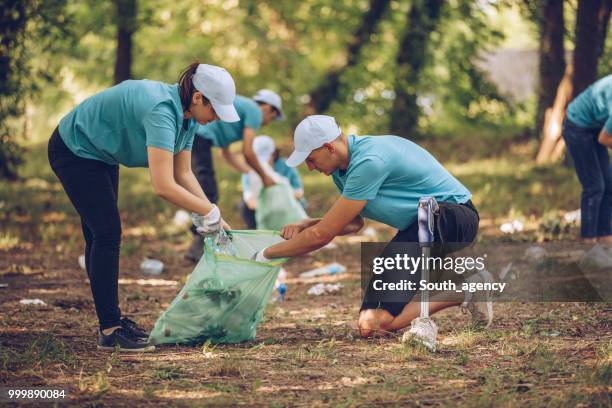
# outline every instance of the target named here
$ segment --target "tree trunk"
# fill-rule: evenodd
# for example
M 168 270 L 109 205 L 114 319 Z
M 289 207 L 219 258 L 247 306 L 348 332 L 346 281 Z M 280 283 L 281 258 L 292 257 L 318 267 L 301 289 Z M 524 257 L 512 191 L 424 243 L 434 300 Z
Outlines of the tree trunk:
M 357 63 L 360 50 L 368 42 L 370 37 L 375 31 L 378 23 L 382 17 L 390 2 L 389 0 L 370 0 L 369 8 L 363 17 L 361 24 L 354 33 L 347 47 L 347 60 L 345 65 L 340 68 L 333 70 L 317 88 L 310 92 L 310 101 L 306 110 L 306 114 L 313 114 L 326 111 L 335 98 L 339 89 L 341 76 L 347 69 L 353 66 Z
M 579 0 L 576 22 L 576 30 L 575 49 L 573 61 L 574 67 L 573 90 L 573 98 L 578 95 L 597 79 L 597 68 L 598 60 L 602 53 L 604 48 L 610 14 L 612 0 Z
M 545 114 L 545 118 L 540 148 L 536 158 L 537 164 L 543 164 L 552 161 L 553 152 L 558 155 L 563 151 L 559 152 L 557 147 L 558 143 L 563 143 L 562 134 L 562 125 L 567 105 L 571 99 L 572 93 L 572 67 L 570 64 L 567 68 L 564 76 L 558 87 L 554 103 L 552 107 L 547 109 Z
M 27 69 L 23 49 L 23 41 L 29 16 L 27 1 L 11 0 L 5 2 L 0 10 L 0 179 L 17 180 L 17 167 L 22 161 L 22 149 L 15 140 L 16 130 L 8 123 L 23 114 L 23 83 L 28 77 L 22 73 Z
M 117 84 L 127 79 L 131 79 L 132 53 L 132 37 L 136 29 L 137 0 L 114 0 L 115 4 L 117 16 L 117 43 L 116 58 L 114 74 L 114 83 Z
M 405 137 L 414 135 L 420 112 L 417 103 L 417 90 L 420 74 L 427 60 L 427 47 L 430 34 L 434 31 L 438 22 L 443 0 L 414 0 L 407 15 L 407 28 L 401 40 L 397 58 L 397 69 L 394 87 L 395 97 L 391 114 L 391 133 Z
M 538 6 L 538 14 L 540 38 L 539 41 L 539 82 L 537 91 L 538 95 L 538 99 L 535 124 L 535 136 L 538 137 L 542 134 L 544 123 L 546 110 L 552 107 L 558 87 L 564 75 L 566 67 L 564 45 L 564 27 L 563 0 L 540 0 Z
M 574 58 L 574 66 L 568 66 L 566 73 L 559 86 L 553 107 L 547 112 L 542 135 L 540 148 L 536 158 L 538 164 L 557 161 L 563 157 L 565 145 L 562 136 L 562 125 L 565 115 L 565 110 L 569 102 L 597 79 L 597 67 L 599 58 L 603 52 L 605 44 L 612 5 L 612 0 L 581 0 L 578 7 L 576 27 Z

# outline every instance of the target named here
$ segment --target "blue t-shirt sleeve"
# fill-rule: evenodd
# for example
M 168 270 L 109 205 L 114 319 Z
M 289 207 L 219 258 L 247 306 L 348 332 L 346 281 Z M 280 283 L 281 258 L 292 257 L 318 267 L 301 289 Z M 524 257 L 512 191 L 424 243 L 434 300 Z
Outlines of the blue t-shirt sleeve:
M 249 106 L 249 108 L 245 110 L 243 121 L 245 129 L 247 127 L 256 130 L 260 129 L 263 121 L 262 112 L 258 105 L 253 106 Z
M 159 104 L 152 109 L 145 117 L 143 121 L 146 137 L 146 147 L 157 147 L 169 151 L 173 153 L 176 139 L 176 119 L 171 107 L 164 104 Z
M 193 142 L 194 142 L 195 133 L 192 132 L 188 138 L 182 150 L 187 151 L 192 151 Z
M 298 171 L 294 168 L 289 168 L 288 173 L 288 179 L 292 188 L 295 190 L 303 189 L 303 185 L 300 177 Z
M 354 165 L 349 171 L 346 178 L 346 182 L 342 191 L 342 196 L 348 199 L 355 200 L 370 200 L 375 198 L 382 184 L 388 175 L 388 171 L 383 160 L 376 156 L 367 156 Z

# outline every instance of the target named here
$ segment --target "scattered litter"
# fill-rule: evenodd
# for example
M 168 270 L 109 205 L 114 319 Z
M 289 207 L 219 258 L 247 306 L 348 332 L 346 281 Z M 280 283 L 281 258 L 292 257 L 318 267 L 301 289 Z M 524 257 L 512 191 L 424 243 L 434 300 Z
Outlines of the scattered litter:
M 86 259 L 84 254 L 81 254 L 78 258 L 78 265 L 79 265 L 81 269 L 85 270 L 86 268 L 85 259 Z
M 524 227 L 523 223 L 518 220 L 514 220 L 511 222 L 505 223 L 500 226 L 500 231 L 506 234 L 511 234 L 523 231 Z
M 46 304 L 45 302 L 40 299 L 36 299 L 22 299 L 18 302 L 22 305 L 38 305 L 45 306 Z
M 530 260 L 540 260 L 546 256 L 547 252 L 544 248 L 540 246 L 534 245 L 535 246 L 531 246 L 525 251 L 524 258 Z
M 185 227 L 191 225 L 192 220 L 190 215 L 187 211 L 183 210 L 178 210 L 175 214 L 173 220 L 174 225 L 178 227 Z
M 318 276 L 326 275 L 330 275 L 342 273 L 346 272 L 346 268 L 344 265 L 337 263 L 331 263 L 315 269 L 301 273 L 299 276 L 301 278 L 310 278 Z
M 287 288 L 286 282 L 285 284 L 287 274 L 285 269 L 281 267 L 275 284 L 275 289 L 277 290 L 278 294 L 277 298 L 275 299 L 279 302 L 281 302 L 285 300 L 285 295 Z
M 4 283 L 0 283 L 0 288 L 8 288 L 8 284 Z
M 343 285 L 339 283 L 335 284 L 328 284 L 320 283 L 313 286 L 308 290 L 307 294 L 309 295 L 318 296 L 326 294 L 331 294 L 339 291 L 343 286 Z
M 141 271 L 145 274 L 152 275 L 159 275 L 163 272 L 164 264 L 160 260 L 146 258 L 141 262 L 140 267 Z
M 551 337 L 556 337 L 560 336 L 561 333 L 557 331 L 553 331 L 551 332 L 546 332 L 540 333 L 544 336 Z
M 581 221 L 581 211 L 582 210 L 578 209 L 577 210 L 566 212 L 564 215 L 564 220 L 568 223 L 574 223 L 579 224 Z
M 175 286 L 179 283 L 175 280 L 153 279 L 119 279 L 118 283 L 122 285 L 136 284 L 143 286 Z

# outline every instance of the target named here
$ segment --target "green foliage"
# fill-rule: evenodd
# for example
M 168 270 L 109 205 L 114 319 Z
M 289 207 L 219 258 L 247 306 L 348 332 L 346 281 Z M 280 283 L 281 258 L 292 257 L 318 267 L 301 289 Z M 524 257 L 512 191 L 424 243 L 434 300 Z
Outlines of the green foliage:
M 67 43 L 69 22 L 65 13 L 66 0 L 32 1 L 27 2 L 9 0 L 4 2 L 0 16 L 0 178 L 15 179 L 17 167 L 22 161 L 21 157 L 23 152 L 17 141 L 20 131 L 19 119 L 23 116 L 27 99 L 45 87 L 57 74 L 48 62 L 52 54 L 58 50 L 57 43 L 58 38 Z

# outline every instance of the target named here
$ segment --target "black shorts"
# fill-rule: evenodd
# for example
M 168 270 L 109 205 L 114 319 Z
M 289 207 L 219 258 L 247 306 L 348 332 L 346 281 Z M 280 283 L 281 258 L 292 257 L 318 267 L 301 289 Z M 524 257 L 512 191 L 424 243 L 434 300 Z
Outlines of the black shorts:
M 445 202 L 439 202 L 439 212 L 435 216 L 434 246 L 431 255 L 443 257 L 468 246 L 476 239 L 479 223 L 479 214 L 470 199 L 467 203 L 460 204 Z M 400 315 L 405 305 L 411 301 L 417 291 L 403 290 L 391 296 L 387 293 L 374 290 L 372 283 L 376 280 L 387 282 L 400 282 L 404 280 L 414 282 L 417 288 L 421 277 L 421 269 L 413 273 L 405 270 L 389 270 L 381 275 L 371 276 L 365 290 L 361 310 L 381 308 L 388 311 L 394 316 Z M 406 229 L 398 232 L 380 256 L 385 257 L 393 257 L 400 252 L 416 259 L 421 256 L 421 250 L 418 244 L 418 222 L 416 221 Z

